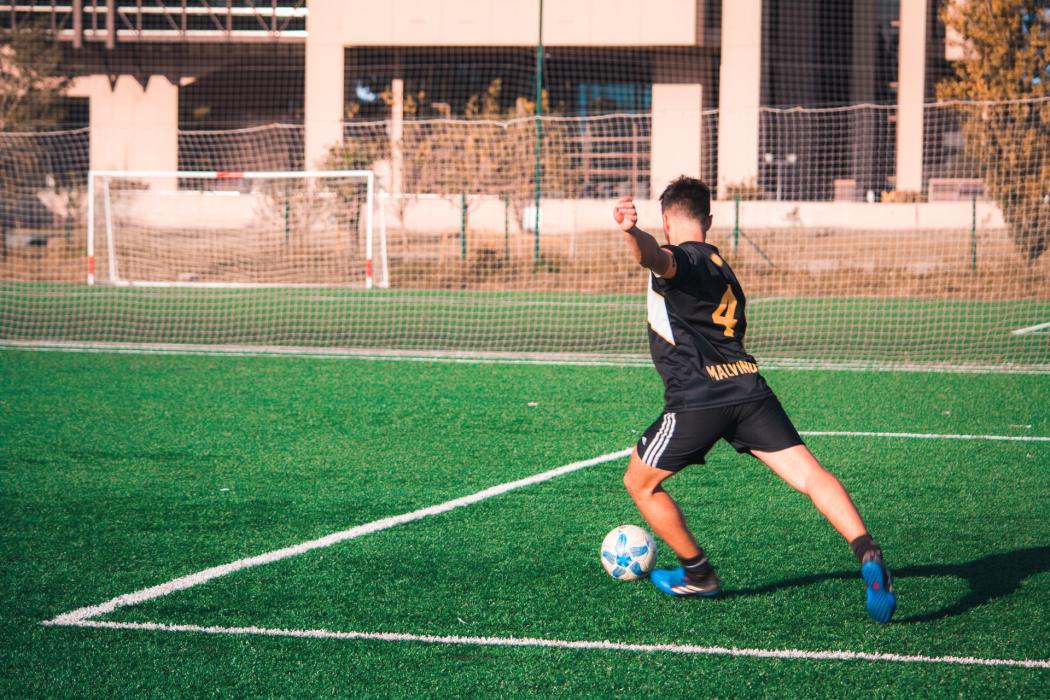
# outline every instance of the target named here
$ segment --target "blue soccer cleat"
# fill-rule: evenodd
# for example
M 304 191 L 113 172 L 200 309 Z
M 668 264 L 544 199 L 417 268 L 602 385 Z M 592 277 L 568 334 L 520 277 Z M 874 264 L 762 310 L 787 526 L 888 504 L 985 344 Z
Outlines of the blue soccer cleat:
M 702 581 L 698 583 L 687 580 L 683 567 L 679 567 L 675 569 L 658 569 L 651 572 L 649 577 L 651 582 L 665 594 L 678 597 L 687 596 L 700 596 L 710 598 L 718 596 L 721 592 L 719 576 L 713 571 Z
M 876 553 L 870 553 L 865 556 L 865 560 L 861 568 L 861 575 L 867 586 L 867 594 L 866 607 L 871 618 L 880 623 L 887 623 L 891 618 L 896 608 L 897 600 L 890 575 L 884 564 L 880 555 Z

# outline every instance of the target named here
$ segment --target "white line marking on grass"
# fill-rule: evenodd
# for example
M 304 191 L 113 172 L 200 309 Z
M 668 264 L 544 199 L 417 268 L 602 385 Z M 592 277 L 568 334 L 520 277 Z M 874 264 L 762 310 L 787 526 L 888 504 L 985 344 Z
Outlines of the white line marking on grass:
M 595 465 L 628 456 L 632 450 L 627 449 L 572 463 L 525 478 L 491 487 L 470 495 L 411 512 L 385 518 L 357 526 L 316 539 L 222 565 L 213 567 L 154 586 L 116 597 L 99 605 L 85 607 L 60 615 L 52 620 L 50 624 L 73 624 L 112 612 L 118 608 L 132 606 L 207 582 L 241 570 L 277 561 L 373 533 L 473 504 L 518 489 L 536 484 Z
M 583 353 L 519 353 L 488 351 L 414 351 L 328 347 L 216 345 L 55 341 L 12 341 L 0 339 L 0 347 L 25 351 L 177 356 L 236 357 L 275 357 L 279 358 L 453 363 L 564 366 L 636 367 L 651 367 L 651 361 L 647 356 L 617 355 L 599 355 Z
M 572 463 L 522 479 L 491 487 L 470 495 L 425 508 L 360 525 L 316 539 L 206 569 L 157 585 L 122 595 L 95 606 L 86 606 L 60 615 L 44 624 L 70 625 L 110 613 L 119 608 L 132 606 L 179 591 L 193 587 L 238 571 L 288 558 L 469 505 L 515 490 L 543 482 L 591 466 L 626 457 L 631 453 L 631 448 Z M 802 431 L 800 435 L 838 437 L 876 437 L 883 438 L 1030 441 L 1050 442 L 1050 437 L 1024 436 L 968 435 L 831 431 Z
M 929 434 L 894 432 L 835 431 L 800 431 L 800 435 L 807 436 L 852 437 L 865 437 L 911 439 L 944 440 L 973 440 L 996 441 L 1045 442 L 1050 442 L 1050 437 L 1036 436 L 973 435 L 959 434 Z
M 453 645 L 571 649 L 647 653 L 667 653 L 743 657 L 829 661 L 868 661 L 1003 667 L 1017 667 L 1033 669 L 1050 669 L 1050 660 L 1009 659 L 950 656 L 933 656 L 835 650 L 817 651 L 794 649 L 772 649 L 666 644 L 644 644 L 603 641 L 578 641 L 534 638 L 442 636 L 376 632 L 348 632 L 319 629 L 293 630 L 289 629 L 250 627 L 230 627 L 151 623 L 132 623 L 83 620 L 69 623 L 61 623 L 56 620 L 46 624 L 93 628 L 212 634 L 217 635 L 251 635 L 260 636 L 363 641 L 408 642 Z
M 366 304 L 404 304 L 408 305 L 457 306 L 476 308 L 537 307 L 563 308 L 626 309 L 643 313 L 646 306 L 645 298 L 641 294 L 635 301 L 604 301 L 523 299 L 491 297 L 483 298 L 467 298 L 434 295 L 436 296 L 377 296 L 367 299 Z M 325 296 L 306 297 L 305 301 L 344 301 L 351 297 Z M 748 304 L 754 303 L 749 298 Z M 762 298 L 754 301 L 761 302 Z
M 1011 331 L 1011 335 L 1023 335 L 1037 333 L 1043 330 L 1050 329 L 1050 322 L 1046 322 L 1028 327 L 1018 329 Z
M 346 632 L 323 630 L 293 630 L 253 627 L 229 627 L 100 621 L 93 618 L 193 587 L 238 571 L 284 559 L 462 507 L 592 466 L 629 456 L 631 448 L 572 463 L 525 478 L 491 487 L 470 495 L 425 508 L 359 525 L 327 536 L 207 569 L 114 598 L 98 605 L 83 607 L 41 622 L 44 626 L 254 635 L 307 638 L 319 638 L 513 647 L 533 647 L 606 650 L 649 653 L 660 652 L 769 658 L 828 660 L 859 660 L 1038 668 L 1050 668 L 1050 660 L 1031 660 L 944 656 L 939 657 L 844 651 L 812 651 L 792 649 L 756 649 L 712 646 L 639 644 L 605 641 L 580 641 L 522 638 L 440 636 L 370 632 Z M 878 437 L 908 439 L 945 439 L 1050 441 L 1050 437 L 1021 437 L 1007 436 L 828 431 L 807 431 L 802 435 L 840 437 Z
M 43 352 L 104 353 L 139 355 L 230 357 L 274 357 L 309 360 L 315 359 L 523 365 L 623 367 L 652 367 L 648 355 L 600 355 L 585 353 L 552 353 L 536 352 L 522 353 L 487 351 L 413 351 L 328 347 L 176 344 L 172 343 L 133 343 L 30 340 L 25 341 L 0 339 L 0 349 Z M 830 361 L 767 357 L 759 357 L 763 370 L 858 372 L 897 372 L 916 373 L 1049 375 L 1050 364 L 1021 365 L 1017 364 L 991 365 L 881 361 Z

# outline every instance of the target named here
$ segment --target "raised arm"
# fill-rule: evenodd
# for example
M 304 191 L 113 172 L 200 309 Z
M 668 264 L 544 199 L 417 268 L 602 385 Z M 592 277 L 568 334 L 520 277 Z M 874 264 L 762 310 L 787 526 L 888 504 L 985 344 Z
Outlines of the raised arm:
M 669 251 L 661 247 L 653 236 L 637 227 L 638 216 L 632 197 L 623 197 L 617 203 L 614 209 L 614 217 L 620 228 L 624 231 L 628 246 L 636 260 L 640 265 L 652 271 L 661 278 L 669 279 L 674 277 L 676 270 L 675 256 Z

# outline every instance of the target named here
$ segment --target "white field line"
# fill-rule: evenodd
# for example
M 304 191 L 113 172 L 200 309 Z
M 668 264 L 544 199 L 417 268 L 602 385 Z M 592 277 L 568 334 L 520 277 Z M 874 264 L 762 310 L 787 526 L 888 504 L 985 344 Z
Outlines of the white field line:
M 644 653 L 669 653 L 718 656 L 831 661 L 868 661 L 1003 667 L 1017 667 L 1033 669 L 1050 669 L 1050 660 L 1011 659 L 949 656 L 933 656 L 835 650 L 816 651 L 795 649 L 773 649 L 664 644 L 643 644 L 606 641 L 579 641 L 535 638 L 444 636 L 375 632 L 334 631 L 322 629 L 307 629 L 299 630 L 274 628 L 179 625 L 152 623 L 129 623 L 84 620 L 71 623 L 47 623 L 78 627 L 210 634 L 217 635 L 254 635 L 259 636 L 362 641 L 411 642 L 432 644 L 532 648 L 546 648 Z
M 959 434 L 929 434 L 894 432 L 837 431 L 800 431 L 801 436 L 855 437 L 864 437 L 910 439 L 943 440 L 971 440 L 996 441 L 1045 442 L 1050 442 L 1050 437 L 1038 436 L 973 435 Z
M 1041 331 L 1050 329 L 1050 322 L 1047 322 L 1011 331 L 1011 335 L 1023 335 L 1037 333 Z
M 74 624 L 111 612 L 119 608 L 131 606 L 196 586 L 241 570 L 277 561 L 373 533 L 473 504 L 511 491 L 543 482 L 594 465 L 626 457 L 631 453 L 627 449 L 572 463 L 525 478 L 491 487 L 470 495 L 411 512 L 385 518 L 357 526 L 316 539 L 200 571 L 154 586 L 119 596 L 98 605 L 80 608 L 51 619 L 50 624 Z
M 100 621 L 89 619 L 202 584 L 241 570 L 277 561 L 462 507 L 514 490 L 539 483 L 592 466 L 628 456 L 632 450 L 626 449 L 566 465 L 522 479 L 488 488 L 470 495 L 411 512 L 374 521 L 320 538 L 207 569 L 154 586 L 116 597 L 99 605 L 83 607 L 42 622 L 46 626 L 274 636 L 285 637 L 406 642 L 484 646 L 557 648 L 606 650 L 649 653 L 656 652 L 766 658 L 829 660 L 859 660 L 1036 668 L 1050 668 L 1050 660 L 1032 660 L 942 656 L 938 657 L 843 651 L 815 651 L 791 649 L 757 649 L 683 645 L 653 645 L 603 641 L 582 641 L 518 638 L 439 636 L 391 633 L 347 632 L 323 630 L 291 630 L 255 627 L 229 627 Z M 842 437 L 856 436 L 894 438 L 994 440 L 1035 440 L 1050 441 L 1050 437 L 1027 437 L 830 431 L 807 431 L 800 434 Z
M 0 339 L 0 349 L 43 352 L 106 353 L 120 354 L 225 357 L 278 357 L 294 359 L 316 359 L 526 365 L 565 366 L 652 367 L 651 359 L 641 355 L 599 355 L 583 353 L 507 353 L 495 351 L 410 351 L 375 349 L 250 345 L 206 345 L 192 344 L 27 340 Z M 926 363 L 800 360 L 785 358 L 758 358 L 763 370 L 932 373 L 1045 375 L 1050 374 L 1050 364 L 1020 365 L 981 365 Z
M 61 341 L 25 341 L 0 339 L 0 348 L 27 351 L 189 356 L 226 357 L 277 357 L 293 359 L 316 359 L 484 364 L 629 367 L 651 367 L 651 360 L 642 356 L 559 353 L 505 353 L 494 351 L 414 351 L 371 349 L 277 346 L 176 344 Z
M 46 624 L 73 624 L 112 612 L 118 608 L 132 606 L 179 591 L 190 588 L 244 569 L 270 563 L 336 544 L 469 505 L 515 490 L 543 482 L 591 466 L 626 457 L 630 454 L 631 448 L 576 462 L 522 479 L 494 486 L 476 493 L 415 511 L 385 518 L 360 525 L 316 539 L 202 570 L 161 584 L 122 595 L 98 605 L 83 607 L 60 615 Z M 936 439 L 1050 442 L 1050 437 L 1031 436 L 966 435 L 875 432 L 824 431 L 800 431 L 803 436 L 895 438 L 900 439 Z

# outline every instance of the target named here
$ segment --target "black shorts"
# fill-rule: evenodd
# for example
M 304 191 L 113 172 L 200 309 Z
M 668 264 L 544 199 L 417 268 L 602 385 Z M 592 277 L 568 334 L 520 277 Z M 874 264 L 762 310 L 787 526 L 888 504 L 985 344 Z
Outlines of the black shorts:
M 706 455 L 719 439 L 725 439 L 740 453 L 754 451 L 773 452 L 804 443 L 776 397 L 770 396 L 764 399 L 746 403 L 707 409 L 665 413 L 646 430 L 635 447 L 643 462 L 650 466 L 670 471 L 678 471 L 691 464 L 704 464 Z

